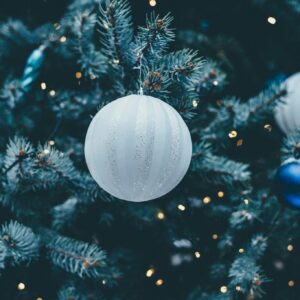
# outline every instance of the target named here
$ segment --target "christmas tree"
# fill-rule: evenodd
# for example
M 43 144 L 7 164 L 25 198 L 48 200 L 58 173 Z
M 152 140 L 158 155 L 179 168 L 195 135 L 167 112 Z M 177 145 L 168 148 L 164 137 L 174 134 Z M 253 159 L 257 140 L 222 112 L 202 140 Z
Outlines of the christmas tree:
M 274 110 L 289 94 L 282 80 L 299 69 L 296 59 L 299 52 L 299 3 L 294 0 L 273 2 L 265 0 L 245 1 L 242 6 L 233 1 L 197 1 L 161 3 L 157 0 L 146 1 L 108 0 L 73 0 L 23 4 L 17 10 L 11 2 L 0 14 L 0 148 L 1 202 L 0 269 L 1 300 L 22 299 L 96 300 L 184 299 L 188 300 L 243 299 L 299 299 L 298 274 L 299 212 L 285 204 L 285 199 L 276 189 L 276 173 L 284 161 L 299 158 L 300 134 L 284 136 L 274 120 Z M 168 194 L 150 202 L 134 203 L 115 198 L 99 187 L 88 171 L 84 156 L 85 135 L 92 119 L 100 109 L 117 98 L 140 93 L 158 98 L 174 107 L 188 125 L 193 143 L 193 154 L 188 172 L 178 186 Z M 226 18 L 227 12 L 245 24 L 245 32 L 230 36 L 230 30 L 237 26 Z M 254 37 L 261 43 L 247 48 L 244 43 L 255 41 Z M 209 13 L 214 10 L 225 13 L 222 17 Z M 174 20 L 171 14 L 163 12 L 174 10 L 178 18 Z M 279 48 L 283 42 L 290 51 Z M 221 31 L 223 22 L 230 25 Z

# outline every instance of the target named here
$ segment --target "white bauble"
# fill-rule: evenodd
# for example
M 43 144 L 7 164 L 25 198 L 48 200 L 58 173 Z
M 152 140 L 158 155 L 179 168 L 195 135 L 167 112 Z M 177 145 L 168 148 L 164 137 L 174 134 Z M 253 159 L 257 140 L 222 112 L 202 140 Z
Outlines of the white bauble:
M 300 73 L 296 73 L 287 79 L 284 84 L 287 92 L 287 94 L 284 99 L 283 102 L 278 105 L 275 110 L 275 118 L 278 125 L 281 129 L 286 135 L 290 135 L 294 133 L 300 129 Z
M 88 129 L 85 142 L 85 157 L 90 173 L 100 187 L 112 195 L 120 199 L 137 202 L 146 201 L 160 197 L 168 193 L 182 180 L 188 169 L 191 160 L 192 150 L 191 136 L 187 126 L 177 111 L 165 102 L 153 97 L 142 95 L 131 95 L 116 100 L 108 104 L 99 111 L 93 119 Z

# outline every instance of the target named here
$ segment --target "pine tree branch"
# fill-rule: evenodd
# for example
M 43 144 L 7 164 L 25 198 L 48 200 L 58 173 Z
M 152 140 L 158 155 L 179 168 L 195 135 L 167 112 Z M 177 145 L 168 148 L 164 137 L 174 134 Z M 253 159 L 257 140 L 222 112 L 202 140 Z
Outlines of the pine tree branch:
M 5 175 L 18 164 L 21 164 L 23 160 L 24 160 L 29 157 L 30 157 L 36 153 L 34 152 L 30 152 L 28 153 L 24 153 L 26 154 L 21 153 L 16 161 L 15 161 L 3 171 L 3 175 Z
M 134 64 L 133 63 L 134 67 L 138 67 L 140 65 L 143 58 L 151 59 L 151 55 L 158 57 L 163 54 L 169 42 L 170 42 L 174 39 L 174 35 L 173 31 L 169 27 L 172 20 L 169 13 L 161 19 L 153 13 L 149 18 L 146 19 L 146 27 L 140 27 L 139 32 L 136 38 L 135 43 L 135 50 L 136 56 Z
M 252 115 L 254 115 L 260 110 L 266 107 L 269 107 L 272 103 L 281 98 L 287 94 L 286 90 L 280 90 L 280 91 L 276 93 L 258 105 L 250 110 L 249 114 L 249 118 L 251 118 Z
M 130 13 L 130 8 L 127 0 L 107 0 L 105 4 L 101 4 L 99 8 L 99 21 L 101 40 L 104 50 L 103 48 L 104 53 L 112 62 L 116 66 L 120 64 L 124 66 L 131 63 L 132 57 L 132 52 L 131 45 L 133 37 L 132 20 Z
M 69 272 L 78 274 L 80 277 L 84 277 L 97 278 L 102 277 L 105 272 L 106 260 L 106 256 L 105 252 L 98 247 L 98 246 L 78 241 L 68 238 L 59 236 L 57 237 L 54 236 L 48 245 L 46 245 L 49 252 L 50 257 L 53 264 L 59 267 L 64 269 Z
M 33 232 L 30 228 L 23 225 L 15 221 L 11 221 L 3 225 L 2 224 L 0 235 L 1 233 L 0 246 L 0 251 L 7 259 L 11 261 L 12 265 L 18 265 L 25 262 L 28 263 L 32 260 L 38 257 L 39 251 L 39 238 Z

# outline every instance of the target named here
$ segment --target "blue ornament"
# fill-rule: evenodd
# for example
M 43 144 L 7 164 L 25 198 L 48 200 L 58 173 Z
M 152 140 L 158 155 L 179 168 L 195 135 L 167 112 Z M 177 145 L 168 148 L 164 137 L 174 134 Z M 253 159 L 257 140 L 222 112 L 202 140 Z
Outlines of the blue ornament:
M 45 47 L 44 45 L 43 45 L 36 49 L 32 52 L 27 60 L 21 81 L 21 85 L 23 89 L 25 92 L 29 92 L 34 81 L 38 76 L 45 57 L 44 53 Z
M 288 207 L 296 209 L 300 209 L 300 162 L 295 160 L 290 162 L 284 163 L 279 169 L 276 178 L 276 187 L 277 195 L 281 201 L 283 201 Z

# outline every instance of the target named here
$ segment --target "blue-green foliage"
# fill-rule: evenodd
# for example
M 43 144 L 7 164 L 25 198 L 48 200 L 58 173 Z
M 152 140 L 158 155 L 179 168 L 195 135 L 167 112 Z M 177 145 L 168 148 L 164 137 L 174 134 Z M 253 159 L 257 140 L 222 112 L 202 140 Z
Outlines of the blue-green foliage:
M 252 238 L 249 246 L 245 248 L 245 253 L 239 254 L 232 264 L 229 272 L 230 286 L 233 288 L 240 285 L 241 292 L 245 293 L 249 291 L 249 290 L 258 297 L 262 297 L 263 293 L 261 286 L 264 283 L 269 281 L 264 274 L 261 267 L 257 264 L 257 260 L 262 257 L 265 252 L 267 245 L 267 238 L 260 234 L 257 234 Z
M 83 295 L 79 295 L 78 292 L 74 286 L 69 286 L 71 287 L 64 287 L 59 291 L 58 296 L 58 300 L 66 300 L 70 299 L 77 300 L 84 300 L 89 299 Z
M 204 300 L 228 300 L 232 299 L 232 294 L 230 293 L 223 294 L 219 292 L 213 293 L 206 292 L 205 289 L 199 288 L 197 288 L 191 292 L 188 297 L 187 300 L 195 300 L 199 299 Z
M 173 18 L 168 14 L 162 18 L 158 15 L 153 14 L 146 18 L 146 23 L 145 27 L 140 26 L 139 30 L 134 42 L 134 51 L 136 55 L 135 64 L 138 64 L 140 59 L 146 58 L 149 61 L 156 59 L 166 52 L 169 43 L 173 41 L 175 37 L 174 31 L 170 27 Z
M 280 85 L 280 83 L 273 83 L 268 89 L 262 92 L 258 95 L 254 97 L 249 99 L 246 103 L 240 103 L 239 101 L 229 102 L 228 105 L 232 105 L 232 109 L 235 114 L 235 116 L 233 124 L 233 128 L 238 128 L 244 126 L 251 126 L 254 122 L 258 123 L 268 118 L 271 114 L 276 105 L 282 97 L 286 94 L 284 90 Z
M 33 232 L 31 228 L 25 226 L 15 221 L 10 221 L 9 223 L 5 223 L 1 228 L 0 251 L 0 265 L 4 268 L 4 261 L 9 263 L 13 265 L 18 265 L 22 263 L 30 263 L 32 260 L 37 258 L 39 254 L 39 237 Z
M 295 0 L 286 0 L 286 2 L 295 12 L 300 13 L 300 5 L 299 1 Z
M 53 264 L 68 271 L 68 272 L 75 273 L 81 277 L 100 278 L 102 277 L 105 269 L 106 263 L 106 256 L 105 252 L 98 247 L 98 246 L 78 241 L 68 238 L 59 236 L 54 238 L 47 246 L 49 256 Z
M 283 141 L 281 152 L 281 161 L 283 162 L 291 158 L 299 159 L 300 157 L 300 133 L 298 132 L 296 133 L 295 133 L 285 137 Z
M 207 250 L 205 237 L 198 238 L 202 229 L 180 226 L 180 221 L 192 220 L 194 216 L 223 222 L 226 227 L 214 245 L 218 255 L 207 273 L 209 281 L 226 283 L 229 291 L 223 295 L 214 284 L 205 288 L 196 286 L 186 298 L 190 300 L 217 300 L 234 299 L 236 295 L 235 287 L 239 285 L 244 296 L 258 297 L 262 295 L 262 284 L 267 281 L 262 266 L 262 259 L 268 250 L 272 233 L 266 224 L 272 224 L 273 216 L 279 205 L 268 186 L 260 187 L 260 171 L 253 173 L 252 163 L 244 158 L 239 161 L 227 135 L 234 129 L 239 138 L 254 127 L 272 119 L 273 109 L 286 93 L 281 85 L 273 84 L 266 90 L 247 100 L 223 95 L 228 78 L 223 65 L 215 62 L 212 58 L 201 59 L 201 50 L 180 49 L 169 51 L 169 46 L 175 39 L 171 16 L 150 15 L 135 34 L 129 2 L 122 0 L 76 0 L 71 3 L 65 16 L 55 25 L 51 24 L 31 31 L 19 21 L 10 20 L 0 25 L 0 71 L 11 58 L 20 59 L 21 71 L 7 68 L 0 79 L 2 85 L 0 91 L 0 127 L 9 129 L 1 136 L 0 173 L 1 204 L 34 228 L 34 232 L 29 228 L 16 222 L 9 222 L 2 226 L 0 244 L 0 268 L 29 262 L 45 253 L 53 265 L 69 273 L 68 278 L 91 279 L 98 287 L 114 287 L 121 279 L 133 285 L 140 281 L 150 261 L 143 262 L 142 270 L 132 264 L 140 261 L 135 251 L 126 251 L 115 245 L 110 245 L 113 253 L 107 256 L 99 246 L 102 232 L 111 239 L 109 229 L 119 230 L 124 221 L 141 233 L 146 229 L 159 230 L 167 248 L 178 238 L 190 239 L 193 249 L 199 245 L 204 258 Z M 141 204 L 125 204 L 118 201 L 98 187 L 87 171 L 83 152 L 84 134 L 91 119 L 102 106 L 119 97 L 138 92 L 141 87 L 146 95 L 158 97 L 173 106 L 187 121 L 194 142 L 192 162 L 185 181 L 194 182 L 189 186 L 185 183 L 176 190 L 177 194 L 168 195 L 170 201 Z M 22 73 L 32 49 L 37 49 L 41 44 L 46 45 L 55 61 L 65 63 L 63 67 L 82 72 L 80 80 L 71 75 L 74 82 L 67 86 L 64 82 L 54 83 L 49 79 L 46 90 L 33 89 L 29 97 L 22 88 Z M 83 300 L 91 298 L 86 294 L 87 289 L 95 299 L 102 299 L 102 295 L 87 288 L 83 289 L 64 280 L 62 287 L 57 296 L 59 300 Z M 296 135 L 285 138 L 282 150 L 282 160 L 292 157 L 300 158 L 300 136 Z M 299 235 L 296 212 L 283 215 L 283 224 L 289 224 L 288 228 L 275 222 L 272 230 Z M 62 123 L 51 138 L 55 139 L 55 146 L 48 141 L 47 134 L 51 126 L 45 122 L 40 126 L 41 119 L 48 118 Z M 225 190 L 225 197 L 218 199 L 210 194 L 213 204 L 207 205 L 200 199 L 211 191 Z M 98 242 L 91 244 L 58 235 L 57 231 L 67 233 L 74 226 L 77 237 Z M 84 214 L 87 219 L 93 214 L 92 227 L 86 235 L 80 217 Z M 52 70 L 52 62 L 45 59 L 45 77 L 35 76 L 36 80 L 46 81 Z M 274 169 L 273 165 L 265 175 L 271 182 Z M 208 37 L 196 35 L 191 37 L 207 42 Z M 157 213 L 164 211 L 164 220 L 158 219 Z M 237 248 L 242 246 L 245 252 L 237 255 Z M 178 211 L 178 204 L 184 204 L 185 211 Z M 25 134 L 29 139 L 20 136 L 12 137 L 14 133 Z M 55 96 L 49 94 L 49 88 L 55 89 Z M 118 265 L 126 274 L 122 277 Z M 29 108 L 23 112 L 27 100 Z M 126 286 L 128 291 L 137 287 Z M 62 35 L 67 38 L 61 43 Z M 131 298 L 126 294 L 122 299 Z
M 210 59 L 206 59 L 201 70 L 200 76 L 195 77 L 190 79 L 189 84 L 191 88 L 195 93 L 199 97 L 200 97 L 205 93 L 210 91 L 214 91 L 214 93 L 216 93 L 222 91 L 224 87 L 227 83 L 227 77 L 225 72 L 221 70 L 221 69 L 218 64 L 214 61 Z
M 40 145 L 35 149 L 25 138 L 15 137 L 8 145 L 4 162 L 4 170 L 7 174 L 6 189 L 15 192 L 23 185 L 25 184 L 26 188 L 23 192 L 27 190 L 34 190 L 50 188 L 60 185 L 67 181 L 69 183 L 76 185 L 79 174 L 78 174 L 69 158 L 49 145 L 50 144 Z
M 85 289 L 74 282 L 69 282 L 60 289 L 57 296 L 58 300 L 71 300 L 69 299 L 76 300 L 88 300 L 92 299 L 103 300 L 107 299 L 107 298 L 103 296 L 99 290 L 99 286 L 95 289 L 91 290 L 91 288 L 87 288 L 89 292 L 87 293 Z
M 162 65 L 164 70 L 168 73 L 171 78 L 176 80 L 181 83 L 185 81 L 188 82 L 192 79 L 192 75 L 196 77 L 202 75 L 204 62 L 198 55 L 199 52 L 188 49 L 185 49 L 169 53 L 162 57 L 163 58 L 159 61 L 159 65 Z
M 95 48 L 95 45 L 90 42 L 93 37 L 95 30 L 97 22 L 97 15 L 88 10 L 87 11 L 79 12 L 74 16 L 72 31 L 74 35 L 73 46 L 72 44 L 74 50 L 77 55 L 77 61 L 83 72 L 85 76 L 89 77 L 98 78 L 107 72 L 107 62 L 105 57 L 100 51 Z
M 219 185 L 225 182 L 228 186 L 228 188 L 234 189 L 236 183 L 240 183 L 241 185 L 245 185 L 249 183 L 250 177 L 250 173 L 248 169 L 248 165 L 243 163 L 237 162 L 224 157 L 215 155 L 212 148 L 209 144 L 201 142 L 201 143 L 195 145 L 193 153 L 192 170 L 197 172 L 197 171 L 201 170 L 201 180 L 203 184 L 212 183 L 216 185 Z
M 0 55 L 0 71 L 5 66 L 4 62 L 7 60 L 12 60 L 11 55 L 13 53 L 15 53 L 20 50 L 20 48 L 28 50 L 31 48 L 35 40 L 34 34 L 19 20 L 10 19 L 5 22 L 0 23 L 0 32 L 2 37 L 0 40 L 0 46 L 1 50 Z M 5 72 L 11 75 L 12 70 L 6 69 Z M 15 60 L 18 57 L 14 57 Z
M 23 92 L 20 81 L 11 79 L 7 79 L 9 80 L 6 80 L 3 86 L 0 90 L 0 109 L 1 113 L 0 124 L 1 127 L 7 126 L 11 126 L 13 123 L 13 110 L 20 101 L 23 95 Z
M 78 202 L 92 202 L 96 199 L 100 199 L 110 201 L 112 198 L 98 186 L 90 176 L 77 170 L 68 156 L 57 150 L 47 142 L 45 145 L 39 145 L 35 148 L 28 140 L 22 137 L 16 137 L 9 142 L 4 159 L 2 170 L 4 175 L 3 178 L 2 188 L 5 192 L 0 198 L 1 203 L 6 206 L 19 215 L 29 215 L 34 214 L 34 211 L 39 211 L 43 205 L 41 199 L 36 199 L 34 202 L 30 193 L 35 192 L 47 192 L 54 188 L 64 189 L 65 192 L 69 191 L 71 196 L 77 197 Z M 68 218 L 75 219 L 76 213 L 74 209 L 69 211 L 68 217 L 60 217 L 59 210 L 52 210 L 55 214 L 53 225 L 58 227 L 61 222 L 66 223 Z M 50 208 L 52 203 L 47 203 Z
M 64 227 L 68 225 L 71 225 L 74 220 L 76 216 L 76 210 L 78 202 L 78 200 L 74 197 L 66 200 L 65 202 L 54 207 L 53 208 L 51 212 L 52 214 L 52 227 L 57 230 L 59 230 Z
M 169 53 L 168 53 L 153 62 L 149 61 L 143 73 L 143 86 L 144 92 L 163 99 L 176 107 L 179 111 L 183 111 L 183 107 L 180 108 L 175 99 L 177 99 L 178 95 L 185 94 L 185 98 L 192 98 L 195 96 L 191 93 L 195 91 L 195 89 L 191 83 L 193 80 L 198 81 L 202 73 L 203 61 L 202 59 L 198 57 L 198 52 L 187 49 Z M 191 109 L 191 102 L 186 101 L 185 105 Z M 177 97 L 171 94 L 175 92 L 177 93 Z
M 111 63 L 115 65 L 121 64 L 122 65 L 131 64 L 133 59 L 132 56 L 132 48 L 133 30 L 131 13 L 129 4 L 127 0 L 122 1 L 116 0 L 108 0 L 99 6 L 99 23 L 101 38 L 102 50 L 106 56 L 110 59 Z

